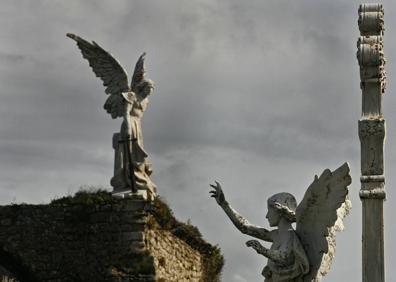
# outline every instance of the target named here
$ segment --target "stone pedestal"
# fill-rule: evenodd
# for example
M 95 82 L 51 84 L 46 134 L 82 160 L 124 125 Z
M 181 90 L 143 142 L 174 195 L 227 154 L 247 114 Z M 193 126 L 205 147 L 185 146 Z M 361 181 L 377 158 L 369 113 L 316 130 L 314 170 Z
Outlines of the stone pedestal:
M 114 197 L 124 199 L 122 198 L 137 199 L 143 200 L 150 201 L 154 200 L 154 195 L 150 193 L 149 194 L 147 190 L 139 190 L 135 193 L 132 192 L 131 189 L 128 188 L 123 190 L 124 189 L 117 190 L 112 192 L 112 194 Z

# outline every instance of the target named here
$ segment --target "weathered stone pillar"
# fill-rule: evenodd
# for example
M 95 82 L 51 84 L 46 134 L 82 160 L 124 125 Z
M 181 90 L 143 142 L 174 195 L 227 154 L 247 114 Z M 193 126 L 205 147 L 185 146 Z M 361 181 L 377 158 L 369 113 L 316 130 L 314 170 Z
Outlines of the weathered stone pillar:
M 363 282 L 385 282 L 384 267 L 384 238 L 383 215 L 383 202 L 386 196 L 384 186 L 385 182 L 384 171 L 384 160 L 383 151 L 385 135 L 385 121 L 382 112 L 381 102 L 385 87 L 385 73 L 384 69 L 385 61 L 383 50 L 384 13 L 382 4 L 361 4 L 359 8 L 359 18 L 358 22 L 361 35 L 358 40 L 357 58 L 359 62 L 362 94 L 362 115 L 359 121 L 359 136 L 361 143 L 361 189 L 359 194 L 362 202 L 363 213 L 362 244 L 362 265 L 363 269 L 362 278 Z

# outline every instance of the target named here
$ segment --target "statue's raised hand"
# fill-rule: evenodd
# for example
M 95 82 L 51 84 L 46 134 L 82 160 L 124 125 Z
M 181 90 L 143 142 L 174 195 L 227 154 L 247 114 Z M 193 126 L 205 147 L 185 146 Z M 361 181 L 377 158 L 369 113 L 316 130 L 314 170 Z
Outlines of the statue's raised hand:
M 225 197 L 220 184 L 216 181 L 215 180 L 215 185 L 210 184 L 210 188 L 211 187 L 215 190 L 211 190 L 210 193 L 211 193 L 211 197 L 215 198 L 216 202 L 220 205 L 224 204 L 226 201 L 225 202 Z
M 250 240 L 246 242 L 246 246 L 249 247 L 251 247 L 259 253 L 262 251 L 263 247 L 257 240 Z

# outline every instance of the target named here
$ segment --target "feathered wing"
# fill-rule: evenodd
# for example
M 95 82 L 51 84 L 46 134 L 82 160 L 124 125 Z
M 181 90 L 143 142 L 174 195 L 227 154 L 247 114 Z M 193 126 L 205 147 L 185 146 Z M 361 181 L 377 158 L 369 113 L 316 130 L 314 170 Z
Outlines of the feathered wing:
M 131 81 L 131 87 L 132 91 L 137 92 L 137 85 L 144 80 L 145 68 L 144 64 L 146 53 L 144 52 L 139 58 L 137 62 L 136 63 L 133 75 Z
M 88 60 L 89 64 L 97 77 L 101 78 L 105 87 L 105 93 L 110 95 L 104 106 L 105 110 L 114 118 L 123 116 L 123 99 L 120 94 L 129 91 L 128 76 L 126 72 L 119 63 L 112 55 L 97 44 L 94 41 L 91 43 L 76 35 L 69 33 L 66 35 L 77 42 L 77 45 L 81 51 L 84 58 Z
M 316 175 L 313 182 L 307 190 L 302 201 L 298 206 L 296 212 L 296 231 L 302 243 L 310 261 L 310 272 L 303 278 L 303 282 L 320 281 L 321 277 L 329 272 L 335 249 L 335 232 L 343 230 L 343 219 L 348 213 L 351 207 L 350 201 L 348 199 L 348 186 L 351 182 L 351 178 L 349 174 L 349 165 L 345 163 L 333 172 L 327 169 L 323 172 L 319 178 Z
M 154 83 L 152 80 L 148 79 L 145 78 L 145 57 L 146 53 L 143 53 L 139 58 L 137 62 L 136 63 L 134 71 L 131 82 L 131 88 L 134 93 L 142 99 L 144 99 L 151 94 L 154 87 Z

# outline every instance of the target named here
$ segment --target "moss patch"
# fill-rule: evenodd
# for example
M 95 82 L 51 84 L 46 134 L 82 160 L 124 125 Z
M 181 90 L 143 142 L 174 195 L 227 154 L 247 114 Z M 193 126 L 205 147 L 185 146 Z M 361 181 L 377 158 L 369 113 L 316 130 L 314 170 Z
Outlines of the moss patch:
M 50 204 L 51 205 L 72 205 L 76 204 L 85 205 L 90 205 L 104 203 L 108 203 L 115 202 L 116 200 L 112 195 L 111 193 L 105 190 L 100 189 L 94 190 L 95 189 L 91 189 L 89 190 L 81 190 L 77 192 L 74 196 L 68 196 L 57 199 L 52 200 Z

